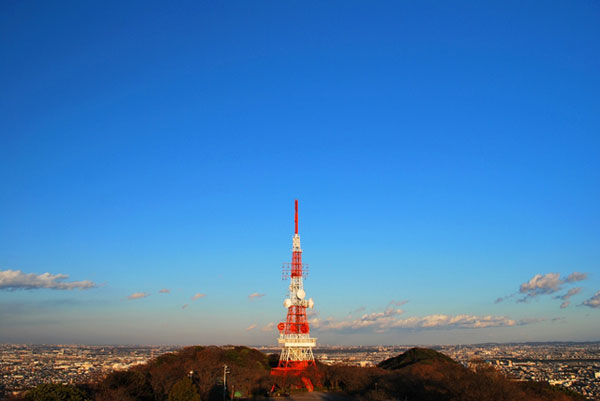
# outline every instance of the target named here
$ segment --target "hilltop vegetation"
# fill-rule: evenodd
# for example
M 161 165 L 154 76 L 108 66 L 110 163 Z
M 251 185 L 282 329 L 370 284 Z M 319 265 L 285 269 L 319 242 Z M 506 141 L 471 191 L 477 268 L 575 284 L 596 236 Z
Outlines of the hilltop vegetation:
M 398 356 L 381 362 L 378 367 L 385 370 L 389 373 L 381 376 L 379 386 L 385 395 L 382 399 L 393 397 L 404 397 L 410 400 L 438 400 L 491 401 L 528 400 L 533 401 L 554 400 L 558 401 L 577 400 L 584 400 L 584 397 L 558 387 L 552 387 L 546 383 L 526 382 L 518 382 L 511 380 L 490 366 L 482 364 L 471 370 L 464 367 L 445 355 L 430 349 L 413 348 Z
M 245 347 L 212 347 L 189 347 L 176 352 L 163 355 L 144 365 L 134 367 L 127 371 L 113 372 L 98 382 L 74 387 L 58 385 L 42 385 L 18 399 L 32 401 L 82 401 L 86 400 L 107 401 L 198 401 L 221 400 L 223 396 L 221 383 L 224 363 L 231 368 L 229 383 L 246 398 L 263 397 L 274 384 L 282 388 L 300 389 L 302 385 L 298 378 L 290 378 L 284 383 L 282 379 L 270 376 L 270 368 L 277 363 L 277 355 L 266 355 L 256 350 Z M 558 401 L 583 400 L 582 396 L 542 383 L 512 381 L 490 367 L 481 365 L 474 371 L 466 368 L 444 355 L 430 349 L 414 348 L 398 356 L 381 362 L 377 367 L 365 368 L 337 365 L 329 366 L 318 364 L 318 369 L 309 371 L 307 375 L 319 390 L 339 393 L 351 400 L 389 400 L 393 399 L 431 401 L 487 401 L 518 400 L 539 401 L 554 400 Z
M 121 400 L 125 401 L 132 400 L 150 401 L 159 400 L 184 400 L 186 394 L 190 394 L 192 398 L 201 400 L 222 399 L 222 389 L 223 365 L 227 364 L 232 370 L 228 380 L 235 385 L 236 390 L 247 396 L 265 393 L 270 387 L 269 381 L 270 365 L 268 356 L 256 350 L 245 347 L 198 347 L 185 348 L 178 352 L 165 354 L 151 361 L 147 364 L 124 372 L 113 372 L 92 389 L 97 401 Z
M 427 364 L 440 363 L 447 363 L 456 364 L 456 362 L 447 356 L 431 349 L 421 348 L 413 348 L 397 356 L 386 360 L 378 364 L 377 366 L 383 369 L 390 370 L 396 370 L 417 363 Z

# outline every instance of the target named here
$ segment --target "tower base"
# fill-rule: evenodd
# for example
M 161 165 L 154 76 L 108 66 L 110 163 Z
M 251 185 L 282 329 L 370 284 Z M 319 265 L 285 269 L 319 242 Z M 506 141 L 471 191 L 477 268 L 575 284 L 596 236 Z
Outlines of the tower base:
M 288 367 L 277 367 L 271 369 L 271 376 L 276 376 L 285 378 L 288 377 L 299 377 L 302 383 L 308 392 L 314 392 L 314 386 L 310 378 L 304 374 L 306 370 L 309 366 L 315 366 L 314 361 L 288 361 Z

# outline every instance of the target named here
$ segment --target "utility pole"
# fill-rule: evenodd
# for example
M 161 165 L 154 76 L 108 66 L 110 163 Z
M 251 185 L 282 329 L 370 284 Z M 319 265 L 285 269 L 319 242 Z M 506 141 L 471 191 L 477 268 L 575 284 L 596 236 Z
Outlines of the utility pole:
M 226 401 L 227 399 L 226 394 L 227 396 L 227 374 L 231 373 L 231 371 L 229 367 L 225 364 L 224 366 L 223 364 L 223 401 Z

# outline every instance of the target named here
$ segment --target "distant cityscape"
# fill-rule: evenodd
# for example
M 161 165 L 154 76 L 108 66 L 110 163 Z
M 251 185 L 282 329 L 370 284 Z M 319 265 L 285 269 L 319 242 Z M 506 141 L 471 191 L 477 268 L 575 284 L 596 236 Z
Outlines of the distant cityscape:
M 80 345 L 36 345 L 0 344 L 0 388 L 7 393 L 20 392 L 41 383 L 50 382 L 72 384 L 90 381 L 116 370 L 124 370 L 138 364 L 142 364 L 162 354 L 180 349 L 180 346 L 102 346 Z M 538 343 L 457 345 L 427 346 L 441 352 L 467 367 L 482 363 L 489 364 L 516 380 L 545 381 L 553 385 L 563 386 L 584 395 L 591 400 L 600 400 L 600 342 L 588 343 Z M 374 366 L 380 362 L 408 350 L 411 346 L 322 346 L 315 349 L 315 358 L 326 364 L 342 364 L 360 366 Z M 265 353 L 280 352 L 278 347 L 254 347 Z

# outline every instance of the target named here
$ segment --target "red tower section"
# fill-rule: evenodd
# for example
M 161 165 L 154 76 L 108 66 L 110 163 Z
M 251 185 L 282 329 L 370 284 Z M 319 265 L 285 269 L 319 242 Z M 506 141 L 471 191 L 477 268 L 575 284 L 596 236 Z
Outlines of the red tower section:
M 312 349 L 316 344 L 316 339 L 310 337 L 310 328 L 306 312 L 306 308 L 312 308 L 314 304 L 312 299 L 306 299 L 306 294 L 303 288 L 303 280 L 306 276 L 306 267 L 302 262 L 302 250 L 300 246 L 300 238 L 298 232 L 298 201 L 295 200 L 295 231 L 293 239 L 292 262 L 284 265 L 284 278 L 290 278 L 290 297 L 284 301 L 284 305 L 287 309 L 286 321 L 278 324 L 280 335 L 278 341 L 282 348 L 278 367 L 272 370 L 273 375 L 299 374 L 308 367 L 315 365 Z

